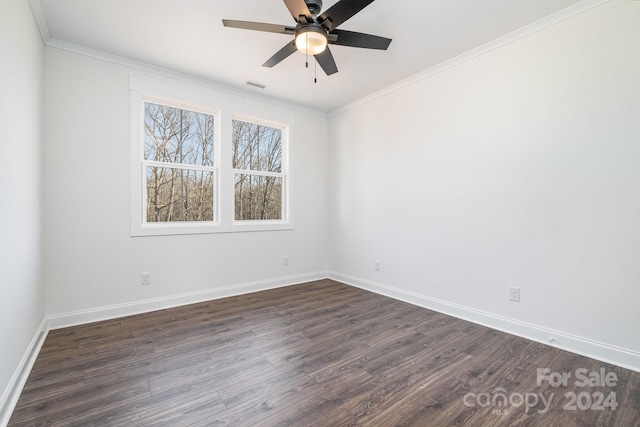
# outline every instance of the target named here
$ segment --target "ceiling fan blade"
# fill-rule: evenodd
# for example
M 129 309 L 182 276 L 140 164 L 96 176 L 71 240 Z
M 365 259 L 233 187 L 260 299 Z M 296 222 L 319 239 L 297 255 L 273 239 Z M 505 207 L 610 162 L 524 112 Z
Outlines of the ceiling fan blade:
M 276 65 L 288 57 L 292 54 L 298 50 L 293 42 L 289 42 L 261 66 L 270 68 Z
M 223 26 L 228 27 L 266 32 L 286 34 L 295 34 L 295 28 L 281 25 L 264 23 L 257 22 L 245 21 L 231 20 L 223 19 Z
M 314 56 L 328 77 L 329 76 L 338 72 L 337 66 L 332 54 L 328 46 L 327 47 L 324 52 L 323 52 Z
M 322 24 L 328 31 L 332 31 L 341 24 L 349 19 L 375 0 L 341 0 L 335 4 L 317 18 L 318 22 Z
M 386 50 L 391 43 L 392 39 L 382 37 L 368 34 L 337 29 L 331 33 L 338 36 L 336 41 L 329 40 L 329 43 L 339 45 L 352 47 L 373 49 Z
M 310 11 L 304 0 L 284 0 L 285 5 L 286 5 L 296 22 L 300 22 L 300 16 L 304 16 L 306 20 L 306 23 L 312 23 L 313 19 Z

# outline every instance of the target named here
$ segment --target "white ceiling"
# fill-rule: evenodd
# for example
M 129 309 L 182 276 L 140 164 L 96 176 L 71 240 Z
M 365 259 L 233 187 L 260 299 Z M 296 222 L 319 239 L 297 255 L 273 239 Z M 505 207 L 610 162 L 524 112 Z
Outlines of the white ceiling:
M 317 66 L 318 83 L 314 84 L 314 61 L 306 70 L 304 55 L 297 52 L 273 68 L 264 68 L 260 65 L 290 40 L 290 36 L 222 27 L 222 18 L 290 25 L 295 24 L 283 0 L 31 0 L 45 41 L 60 41 L 139 61 L 283 100 L 324 112 L 331 111 L 413 75 L 580 2 L 574 0 L 377 0 L 338 28 L 378 35 L 394 39 L 387 51 L 381 51 L 334 46 L 330 47 L 340 72 L 329 77 Z M 264 90 L 247 87 L 247 80 L 266 85 Z M 323 12 L 338 1 L 324 0 Z

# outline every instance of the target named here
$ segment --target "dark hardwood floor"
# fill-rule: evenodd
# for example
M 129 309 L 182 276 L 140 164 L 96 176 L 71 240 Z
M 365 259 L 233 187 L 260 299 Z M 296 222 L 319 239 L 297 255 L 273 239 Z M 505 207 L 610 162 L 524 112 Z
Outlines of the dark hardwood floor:
M 328 280 L 51 331 L 47 337 L 11 419 L 9 426 L 222 426 L 303 426 L 404 425 L 427 426 L 640 426 L 640 374 Z M 609 385 L 582 385 L 584 377 L 594 380 L 603 372 Z M 562 373 L 570 373 L 566 386 L 554 383 Z M 539 377 L 538 369 L 548 368 L 551 382 Z

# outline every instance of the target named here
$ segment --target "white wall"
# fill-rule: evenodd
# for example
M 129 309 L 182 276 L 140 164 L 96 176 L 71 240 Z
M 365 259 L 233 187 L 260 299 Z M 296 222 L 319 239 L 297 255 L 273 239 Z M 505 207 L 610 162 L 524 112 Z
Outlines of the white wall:
M 640 349 L 640 151 L 640 2 L 615 1 L 584 13 L 458 65 L 337 113 L 330 120 L 330 265 L 334 276 L 413 300 L 431 301 L 434 305 L 480 317 L 504 326 L 504 318 L 563 333 L 566 339 L 573 336 L 632 351 L 639 361 Z M 521 303 L 508 302 L 508 286 L 521 287 Z M 382 260 L 381 272 L 374 272 L 375 260 Z
M 42 265 L 41 241 L 42 237 L 41 216 L 42 203 L 41 166 L 42 129 L 42 41 L 36 28 L 28 1 L 0 0 L 0 102 L 0 320 L 0 390 L 3 394 L 0 404 L 5 403 L 7 389 L 21 361 L 32 341 L 44 317 L 44 304 L 41 269 Z
M 281 111 L 296 118 L 292 161 L 294 230 L 261 232 L 145 237 L 130 237 L 130 106 L 129 75 L 162 79 L 147 72 L 59 49 L 47 47 L 45 51 L 45 202 L 47 313 L 51 316 L 184 294 L 219 290 L 234 286 L 266 281 L 285 282 L 326 270 L 327 216 L 327 122 L 325 118 L 248 98 L 234 97 L 238 101 Z M 140 286 L 141 272 L 151 272 L 152 286 Z M 290 266 L 283 267 L 283 256 L 290 256 Z M 202 298 L 218 295 L 214 293 L 205 294 Z

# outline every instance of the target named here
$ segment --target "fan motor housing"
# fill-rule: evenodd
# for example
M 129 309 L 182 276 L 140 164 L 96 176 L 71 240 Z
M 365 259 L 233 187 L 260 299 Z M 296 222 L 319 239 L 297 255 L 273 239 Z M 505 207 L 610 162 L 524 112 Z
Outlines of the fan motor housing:
M 313 16 L 319 14 L 322 9 L 322 0 L 305 0 L 305 2 L 310 12 Z

